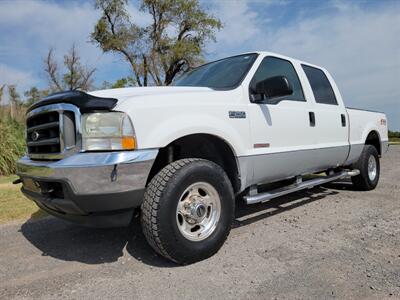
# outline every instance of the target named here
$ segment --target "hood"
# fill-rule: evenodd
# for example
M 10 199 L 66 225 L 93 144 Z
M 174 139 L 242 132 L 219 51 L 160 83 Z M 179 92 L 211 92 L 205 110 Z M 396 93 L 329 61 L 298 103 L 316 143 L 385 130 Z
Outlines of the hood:
M 206 87 L 195 87 L 173 86 L 158 86 L 154 87 L 138 87 L 122 88 L 102 90 L 93 91 L 88 93 L 89 94 L 98 97 L 113 98 L 118 99 L 118 106 L 124 102 L 129 99 L 134 99 L 139 97 L 148 96 L 166 95 L 198 93 L 202 93 L 213 92 L 214 90 L 210 88 Z

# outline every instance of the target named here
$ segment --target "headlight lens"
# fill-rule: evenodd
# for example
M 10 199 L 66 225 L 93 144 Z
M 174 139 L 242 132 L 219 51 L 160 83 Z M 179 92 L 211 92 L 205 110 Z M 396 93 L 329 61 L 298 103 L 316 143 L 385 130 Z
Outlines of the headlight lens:
M 130 119 L 127 114 L 120 112 L 109 112 L 105 113 L 90 113 L 82 115 L 82 127 L 83 149 L 88 151 L 117 150 L 132 150 L 136 148 L 136 139 L 134 129 Z

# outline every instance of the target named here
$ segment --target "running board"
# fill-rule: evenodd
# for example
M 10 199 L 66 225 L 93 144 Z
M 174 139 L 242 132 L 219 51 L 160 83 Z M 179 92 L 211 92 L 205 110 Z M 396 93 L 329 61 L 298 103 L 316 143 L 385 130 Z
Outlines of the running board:
M 303 181 L 300 175 L 296 179 L 296 183 L 269 191 L 268 192 L 258 193 L 256 186 L 251 188 L 249 195 L 244 196 L 244 200 L 245 200 L 247 204 L 253 204 L 267 201 L 271 199 L 285 195 L 294 192 L 315 187 L 320 185 L 340 179 L 347 177 L 357 176 L 361 172 L 358 170 L 353 170 L 349 171 L 343 171 L 322 177 Z

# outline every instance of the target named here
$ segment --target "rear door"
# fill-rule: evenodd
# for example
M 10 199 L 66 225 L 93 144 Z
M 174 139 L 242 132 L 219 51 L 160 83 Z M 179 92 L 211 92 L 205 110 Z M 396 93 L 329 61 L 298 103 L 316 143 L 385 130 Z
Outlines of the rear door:
M 346 160 L 349 152 L 348 131 L 349 122 L 346 110 L 338 90 L 332 79 L 328 73 L 321 69 L 313 66 L 302 64 L 301 66 L 307 78 L 313 93 L 314 102 L 314 106 L 312 110 L 315 116 L 315 131 L 317 154 L 316 159 L 322 168 L 330 168 L 342 165 Z

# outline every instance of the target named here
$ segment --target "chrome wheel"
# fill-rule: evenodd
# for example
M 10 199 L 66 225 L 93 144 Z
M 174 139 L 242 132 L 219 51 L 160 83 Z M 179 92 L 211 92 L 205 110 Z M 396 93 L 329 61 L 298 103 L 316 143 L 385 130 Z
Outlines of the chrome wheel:
M 370 180 L 370 181 L 374 181 L 377 175 L 377 164 L 375 156 L 371 155 L 370 156 L 368 160 L 368 176 Z
M 220 198 L 215 188 L 211 185 L 205 182 L 199 182 L 191 185 L 184 191 L 179 200 L 176 213 L 176 219 L 178 227 L 183 236 L 189 240 L 194 241 L 202 241 L 211 235 L 214 231 L 220 218 L 221 210 L 221 203 Z

